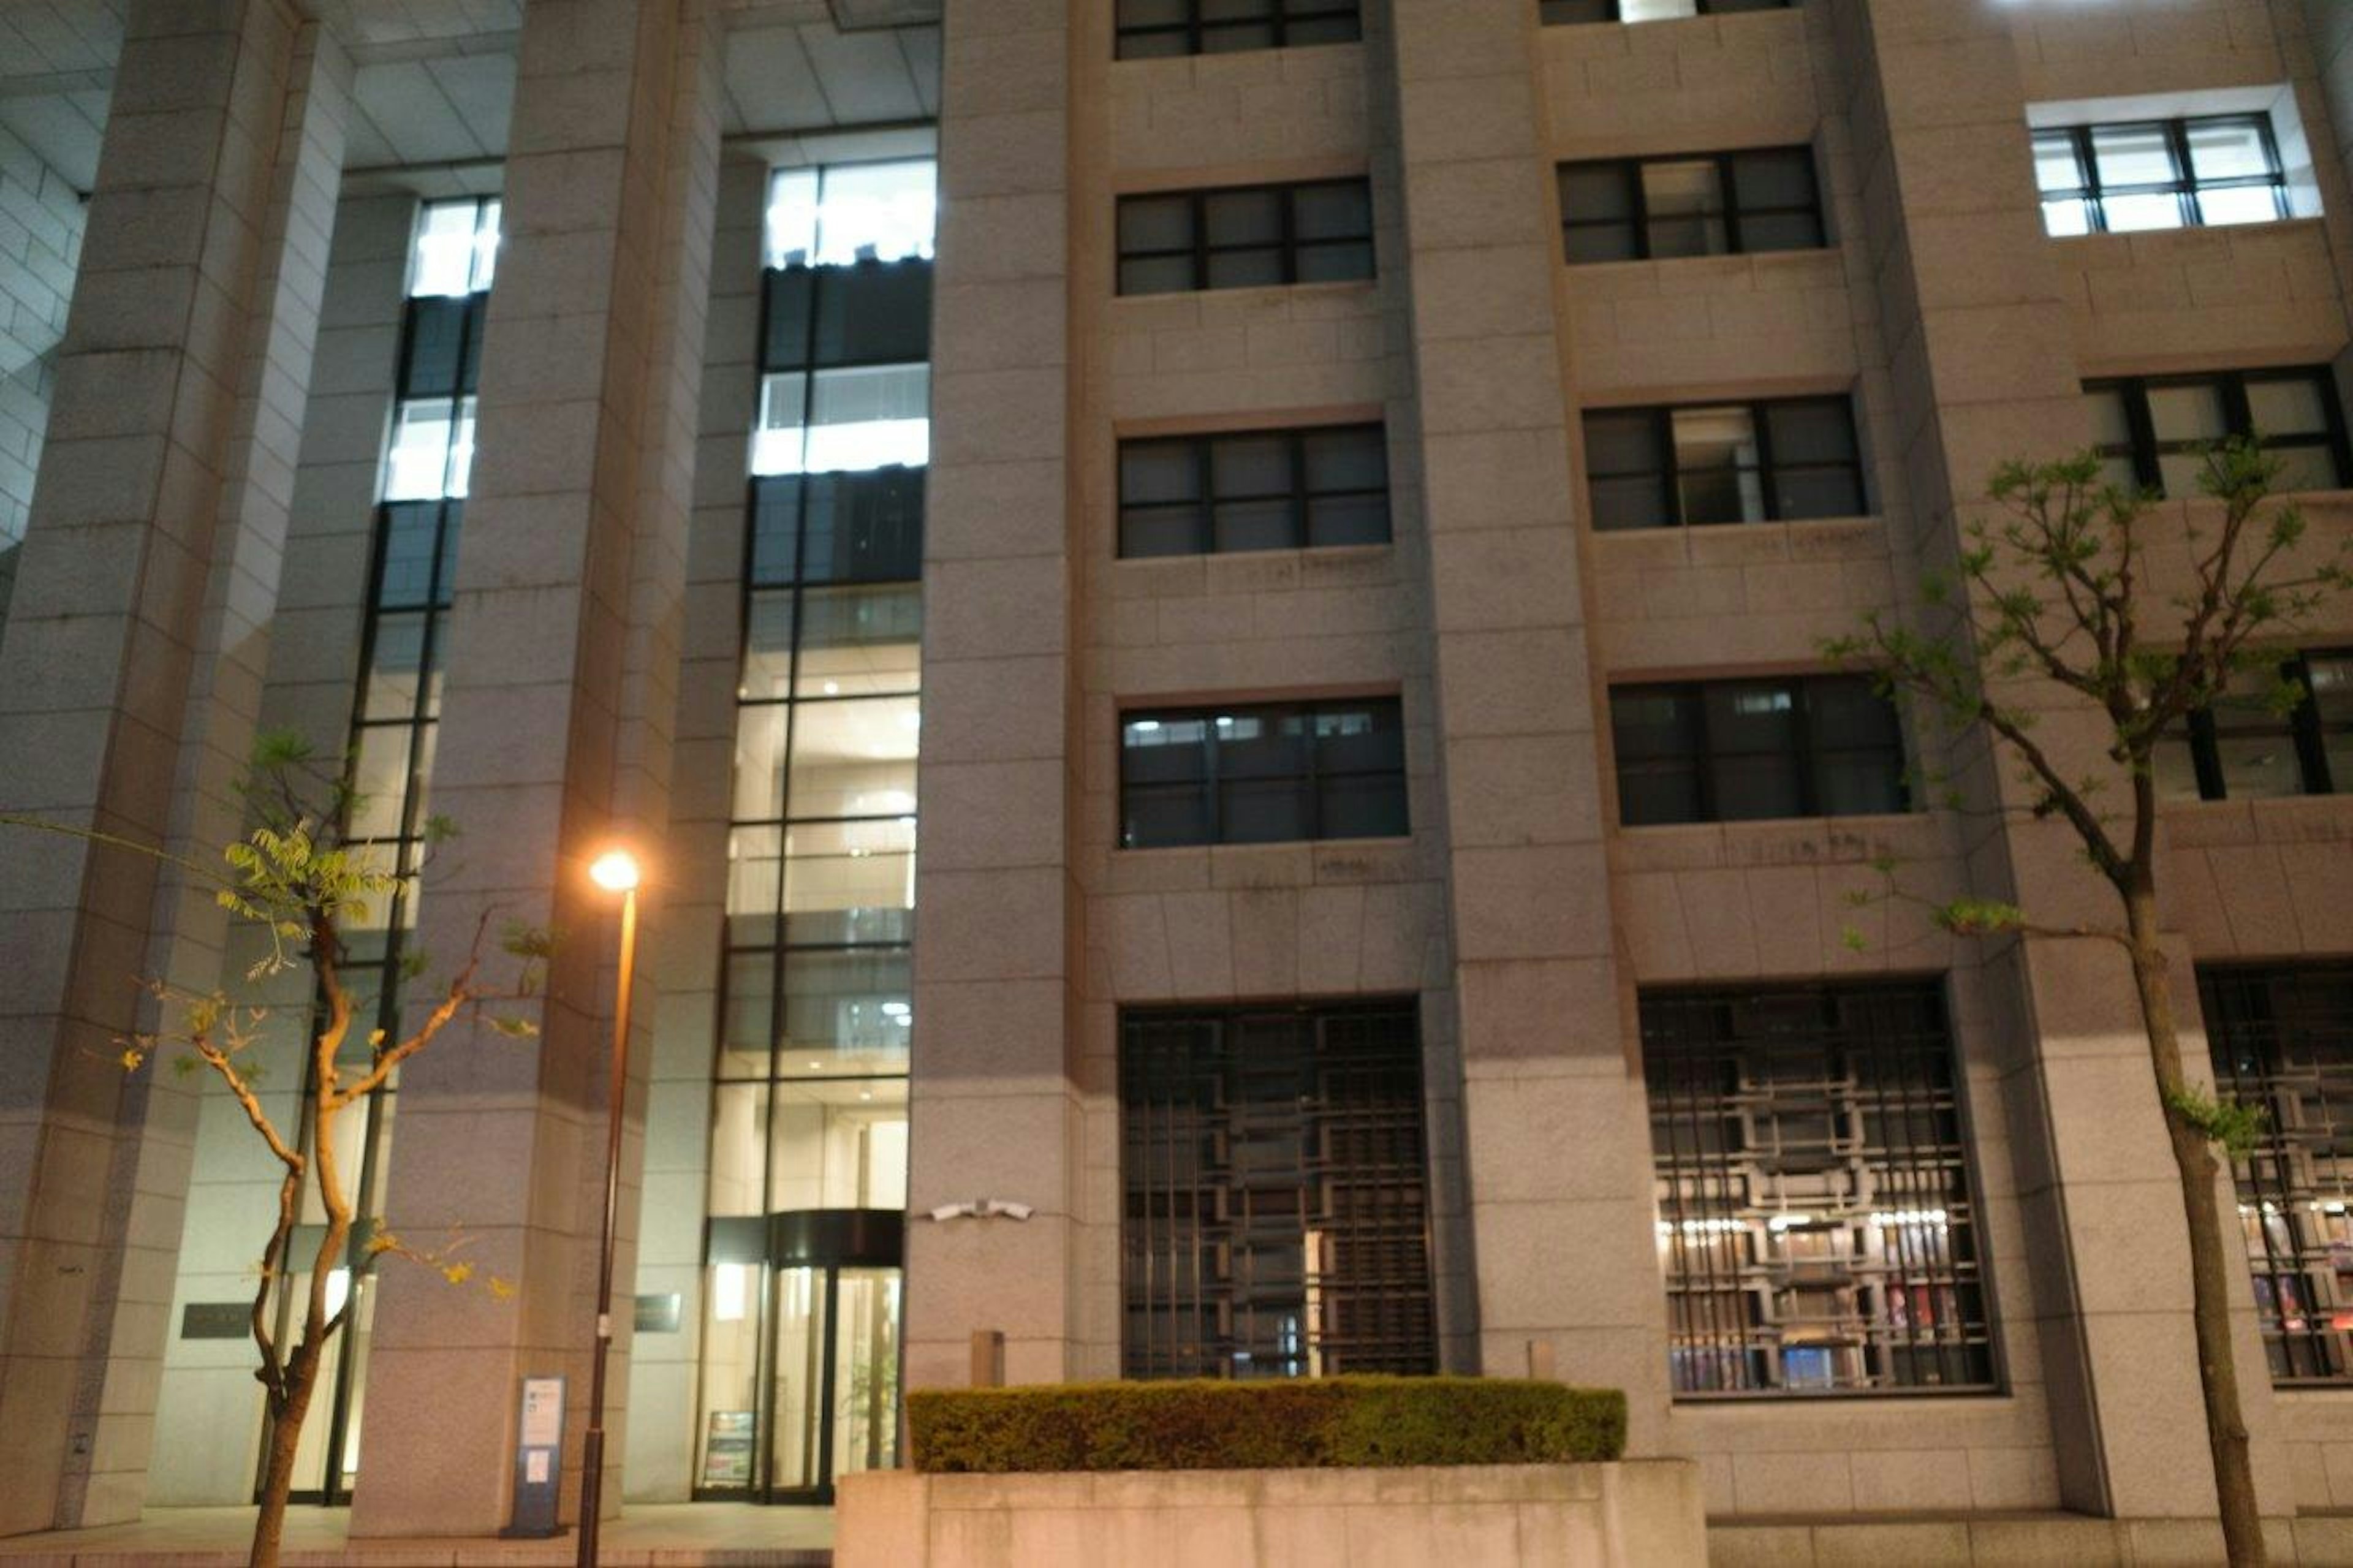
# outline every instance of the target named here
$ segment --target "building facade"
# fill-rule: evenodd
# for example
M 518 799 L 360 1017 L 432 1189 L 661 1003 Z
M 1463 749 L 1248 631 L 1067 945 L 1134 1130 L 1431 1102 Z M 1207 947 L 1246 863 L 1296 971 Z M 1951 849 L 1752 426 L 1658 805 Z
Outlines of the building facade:
M 0 808 L 205 856 L 240 829 L 234 777 L 258 732 L 300 731 L 359 788 L 348 832 L 406 868 L 445 813 L 462 829 L 353 949 L 383 1027 L 418 1005 L 404 963 L 460 952 L 488 910 L 564 929 L 533 1045 L 467 1034 L 410 1061 L 342 1151 L 372 1224 L 458 1240 L 512 1298 L 345 1260 L 354 1313 L 296 1483 L 370 1535 L 485 1533 L 507 1522 L 521 1380 L 586 1373 L 593 1310 L 614 925 L 584 866 L 624 840 L 650 866 L 622 1189 L 628 1315 L 612 1498 L 826 1502 L 839 1474 L 898 1462 L 900 1390 L 970 1381 L 1483 1371 L 1624 1387 L 1636 1452 L 1696 1458 L 1717 1520 L 2070 1512 L 2147 1522 L 2212 1516 L 2179 1199 L 2123 960 L 2086 938 L 1954 939 L 1883 890 L 2021 901 L 2053 929 L 2102 918 L 2101 889 L 1979 736 L 1918 724 L 1820 650 L 1871 614 L 1928 627 L 1921 576 L 1953 560 L 2000 461 L 2097 447 L 2116 478 L 2158 491 L 2156 595 L 2216 505 L 2195 494 L 2199 442 L 2260 432 L 2326 549 L 2353 536 L 2353 13 L 2327 0 L 491 0 L 57 4 L 0 9 L 0 549 L 20 536 L 0 637 Z M 239 986 L 256 953 L 168 864 L 21 831 L 0 841 L 0 1531 L 31 1531 L 251 1496 L 264 1431 L 240 1319 L 275 1186 L 226 1098 L 120 1071 L 112 1041 L 146 1026 L 134 977 Z M 2353 601 L 2275 650 L 2301 706 L 2221 705 L 2166 748 L 2163 921 L 2194 1068 L 2270 1113 L 2237 1184 L 2240 1356 L 2265 1513 L 2321 1519 L 2353 1498 Z M 308 994 L 272 981 L 275 1104 L 295 1103 Z M 2038 694 L 2052 746 L 2098 766 L 2097 723 Z

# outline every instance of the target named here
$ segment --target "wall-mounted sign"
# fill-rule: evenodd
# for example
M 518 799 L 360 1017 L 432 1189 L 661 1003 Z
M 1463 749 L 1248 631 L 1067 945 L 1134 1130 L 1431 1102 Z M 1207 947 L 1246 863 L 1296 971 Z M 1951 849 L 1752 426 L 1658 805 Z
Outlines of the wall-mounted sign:
M 185 1305 L 180 1337 L 185 1340 L 233 1340 L 248 1338 L 251 1331 L 251 1303 L 248 1301 L 189 1302 Z
M 510 1524 L 501 1533 L 507 1537 L 544 1538 L 559 1534 L 558 1508 L 566 1382 L 562 1376 L 525 1377 L 522 1390 L 515 1466 L 514 1498 Z
M 635 1298 L 635 1331 L 638 1333 L 674 1333 L 680 1331 L 681 1318 L 681 1295 L 673 1291 L 666 1294 L 641 1294 Z

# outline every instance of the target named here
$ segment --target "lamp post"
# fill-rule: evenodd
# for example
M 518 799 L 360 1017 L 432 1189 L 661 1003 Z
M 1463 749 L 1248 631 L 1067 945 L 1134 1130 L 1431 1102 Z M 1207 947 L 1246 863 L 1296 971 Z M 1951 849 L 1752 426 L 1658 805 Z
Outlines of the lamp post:
M 628 1045 L 636 940 L 637 894 L 640 875 L 637 859 L 624 849 L 613 849 L 597 858 L 589 874 L 598 887 L 622 895 L 617 1004 L 612 1049 L 596 1330 L 587 1426 L 584 1446 L 577 1568 L 595 1568 L 598 1562 L 602 1481 L 605 1456 L 604 1408 L 612 1326 L 613 1258 L 617 1208 L 618 1176 L 627 1088 Z

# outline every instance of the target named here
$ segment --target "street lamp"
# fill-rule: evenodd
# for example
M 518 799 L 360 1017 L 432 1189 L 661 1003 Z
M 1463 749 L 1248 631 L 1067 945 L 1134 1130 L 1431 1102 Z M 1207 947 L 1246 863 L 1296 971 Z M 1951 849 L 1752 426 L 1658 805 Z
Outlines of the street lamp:
M 590 879 L 601 889 L 622 895 L 617 987 L 608 1099 L 608 1123 L 599 1263 L 599 1279 L 588 1422 L 585 1438 L 577 1568 L 594 1568 L 597 1565 L 605 1447 L 603 1420 L 608 1359 L 612 1335 L 612 1281 L 620 1155 L 627 1088 L 628 1043 L 635 953 L 637 913 L 636 893 L 640 879 L 639 864 L 626 849 L 615 848 L 601 855 L 589 868 Z

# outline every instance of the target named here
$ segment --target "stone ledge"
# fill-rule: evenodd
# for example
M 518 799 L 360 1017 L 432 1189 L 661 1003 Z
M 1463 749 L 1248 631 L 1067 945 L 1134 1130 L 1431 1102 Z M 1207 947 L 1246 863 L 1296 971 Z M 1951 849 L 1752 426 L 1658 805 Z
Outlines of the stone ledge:
M 2219 1521 L 2189 1519 L 2121 1520 L 2055 1513 L 1831 1520 L 1723 1518 L 1709 1521 L 1707 1541 L 1709 1568 L 1823 1568 L 1862 1563 L 1901 1563 L 1912 1568 L 2129 1568 L 2137 1564 L 2221 1562 L 2222 1542 Z M 2308 1515 L 2265 1521 L 2265 1532 L 2272 1563 L 2308 1567 L 2353 1563 L 2353 1515 Z
M 928 1475 L 883 1471 L 846 1477 L 840 1484 L 834 1561 L 843 1568 L 1078 1568 L 1111 1563 L 1140 1568 L 1200 1563 L 1273 1568 L 1330 1568 L 1362 1561 L 1449 1563 L 1453 1568 L 1533 1563 L 1590 1568 L 1698 1568 L 1707 1560 L 1697 1466 L 1687 1460 L 1649 1460 L 1595 1465 L 1011 1475 Z

